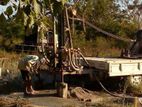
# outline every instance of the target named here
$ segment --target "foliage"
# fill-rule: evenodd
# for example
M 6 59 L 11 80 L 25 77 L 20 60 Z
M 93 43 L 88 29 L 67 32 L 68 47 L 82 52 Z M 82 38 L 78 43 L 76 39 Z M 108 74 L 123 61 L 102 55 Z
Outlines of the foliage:
M 10 1 L 8 0 L 2 0 L 0 3 L 0 4 L 5 5 Z
M 6 23 L 4 19 L 2 19 L 0 23 L 0 36 L 1 34 L 0 39 L 0 46 L 7 47 L 7 48 L 11 48 L 16 44 L 17 44 L 21 43 L 23 38 L 24 38 L 24 33 L 25 35 L 24 30 L 24 28 L 21 23 L 22 22 L 9 21 L 11 22 L 7 21 Z
M 5 38 L 14 39 L 12 38 L 16 39 L 12 41 L 17 41 L 17 36 L 14 34 L 13 33 L 11 29 L 12 29 L 13 24 L 15 24 L 19 27 L 20 24 L 20 26 L 19 30 L 20 30 L 20 35 L 18 29 L 17 32 L 19 34 L 16 34 L 22 38 L 26 35 L 27 37 L 35 32 L 33 28 L 36 26 L 38 26 L 37 33 L 39 41 L 39 43 L 45 33 L 50 29 L 53 29 L 53 16 L 55 16 L 63 9 L 63 5 L 68 1 L 64 0 L 59 1 L 53 0 L 45 0 L 41 1 L 37 0 L 20 0 L 20 4 L 15 8 L 18 8 L 18 11 L 16 15 L 12 17 L 10 16 L 13 14 L 13 10 L 15 7 L 15 5 L 12 0 L 8 0 L 6 3 L 4 2 L 0 3 L 4 6 L 5 6 L 6 10 L 2 13 L 0 17 L 2 22 L 0 24 L 2 28 L 1 29 L 1 34 L 3 37 L 2 39 L 4 40 Z M 10 47 L 8 46 L 11 44 L 11 40 L 9 40 L 6 42 L 6 46 Z M 7 34 L 7 27 L 8 25 L 11 31 Z M 13 5 L 9 4 L 12 3 Z M 21 33 L 22 33 L 24 34 L 21 35 Z M 18 22 L 19 25 L 17 25 Z M 0 44 L 3 45 L 3 43 Z
M 41 40 L 43 36 L 49 29 L 53 29 L 53 17 L 57 17 L 58 15 L 64 7 L 64 4 L 69 1 L 67 0 L 20 0 L 20 3 L 18 7 L 18 11 L 16 15 L 12 17 L 7 17 L 11 20 L 5 20 L 4 15 L 10 16 L 12 13 L 13 6 L 16 10 L 15 4 L 11 7 L 7 8 L 5 14 L 1 14 L 1 20 L 0 25 L 4 27 L 0 27 L 0 32 L 3 37 L 0 40 L 9 38 L 11 39 L 5 42 L 6 45 L 10 45 L 11 43 L 16 44 L 17 38 L 20 44 L 21 40 L 19 38 L 23 39 L 26 34 L 28 36 L 34 32 L 33 30 L 34 26 L 38 26 L 37 33 L 39 40 Z M 80 1 L 76 3 L 73 7 L 77 10 L 77 17 L 82 17 L 83 19 L 88 21 L 106 31 L 125 38 L 134 38 L 134 33 L 135 33 L 137 29 L 137 25 L 136 21 L 132 20 L 130 21 L 129 13 L 125 10 L 120 9 L 120 5 L 118 4 L 118 0 L 80 0 Z M 89 47 L 89 48 L 94 50 L 94 55 L 96 51 L 110 49 L 118 49 L 118 51 L 125 46 L 127 46 L 127 44 L 121 41 L 116 40 L 112 39 L 101 33 L 93 29 L 81 22 L 76 22 L 75 20 L 75 29 L 76 27 L 75 33 L 73 37 L 75 47 L 80 47 L 83 49 L 82 47 Z M 14 29 L 16 28 L 14 27 L 18 28 L 20 29 Z M 79 42 L 75 42 L 78 41 L 79 39 Z M 84 28 L 84 33 L 83 31 Z
M 135 22 L 133 21 L 128 20 L 128 18 L 126 14 L 124 15 L 118 4 L 117 4 L 115 0 L 94 0 L 96 1 L 89 0 L 85 0 L 86 2 L 79 4 L 76 5 L 77 11 L 78 16 L 82 17 L 83 19 L 88 21 L 102 29 L 106 31 L 124 38 L 129 38 L 134 39 L 135 32 L 137 31 L 137 26 Z M 82 30 L 84 29 L 86 41 L 93 41 L 95 45 L 94 44 L 92 48 L 99 48 L 95 51 L 100 50 L 104 50 L 113 48 L 112 50 L 115 48 L 119 50 L 122 48 L 123 48 L 130 44 L 128 44 L 122 41 L 116 40 L 113 39 L 93 29 L 88 26 L 84 25 L 84 23 L 80 23 L 82 24 L 76 22 L 76 30 Z M 128 12 L 127 14 L 129 14 Z M 81 28 L 83 29 L 80 29 Z
M 117 2 L 120 2 L 119 7 L 121 7 L 122 13 L 121 13 L 124 17 L 124 14 L 127 19 L 128 20 L 136 24 L 137 29 L 141 29 L 142 25 L 141 19 L 142 15 L 141 17 L 142 13 L 141 15 L 142 11 L 142 7 L 141 9 L 142 3 L 142 1 L 140 0 L 117 0 Z
M 49 29 L 53 29 L 53 17 L 60 13 L 60 12 L 63 8 L 63 7 L 66 2 L 66 0 L 56 1 L 58 0 L 45 0 L 41 1 L 35 0 L 22 0 L 24 1 L 20 1 L 20 8 L 18 13 L 20 14 L 17 15 L 17 19 L 22 18 L 23 23 L 26 29 L 25 28 L 26 35 L 29 35 L 33 33 L 32 31 L 34 27 L 34 26 L 38 26 L 37 32 L 38 34 L 37 33 L 38 37 L 40 43 L 41 42 L 43 37 L 45 34 Z

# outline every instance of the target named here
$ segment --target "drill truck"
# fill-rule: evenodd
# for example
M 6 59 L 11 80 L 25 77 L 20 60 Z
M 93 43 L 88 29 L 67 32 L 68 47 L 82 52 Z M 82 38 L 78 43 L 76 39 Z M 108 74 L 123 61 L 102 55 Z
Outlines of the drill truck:
M 53 72 L 55 78 L 58 74 L 60 78 L 58 82 L 63 83 L 64 83 L 64 75 L 68 74 L 73 75 L 77 74 L 82 75 L 89 75 L 89 76 L 91 80 L 95 80 L 95 79 L 99 80 L 111 77 L 121 77 L 125 78 L 129 77 L 130 82 L 132 86 L 137 86 L 141 84 L 142 78 L 142 50 L 142 30 L 138 30 L 136 37 L 137 37 L 135 42 L 134 40 L 132 46 L 128 49 L 124 49 L 119 57 L 112 58 L 112 57 L 108 58 L 90 57 L 84 57 L 82 53 L 81 54 L 80 49 L 74 49 L 73 46 L 71 32 L 70 22 L 71 18 L 69 16 L 69 12 L 68 14 L 69 9 L 67 4 L 66 3 L 64 7 L 56 17 L 54 17 L 54 27 L 53 31 L 48 33 L 47 38 L 47 43 L 42 43 L 41 48 L 40 50 L 43 52 L 44 56 L 50 60 L 49 69 L 50 72 Z M 105 34 L 109 34 L 95 27 L 94 28 Z M 64 93 L 62 85 L 62 92 L 60 91 L 59 93 Z M 67 86 L 65 86 L 66 88 L 67 90 Z M 89 25 L 88 21 L 87 24 Z M 59 95 L 62 96 L 63 98 L 63 95 Z M 81 20 L 82 19 L 78 20 L 81 21 Z

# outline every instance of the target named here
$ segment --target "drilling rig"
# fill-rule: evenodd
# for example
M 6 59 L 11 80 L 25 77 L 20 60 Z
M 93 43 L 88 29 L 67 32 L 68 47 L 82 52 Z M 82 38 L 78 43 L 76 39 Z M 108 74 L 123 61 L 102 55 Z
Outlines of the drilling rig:
M 100 32 L 116 39 L 123 40 L 128 42 L 129 41 L 133 42 L 133 44 L 129 49 L 125 49 L 121 54 L 119 58 L 106 58 L 88 57 L 84 57 L 82 53 L 81 54 L 80 49 L 74 49 L 72 41 L 72 37 L 70 23 L 70 19 L 73 19 L 68 15 L 75 15 L 75 10 L 69 14 L 69 12 L 73 10 L 72 9 L 71 5 L 67 3 L 65 3 L 63 8 L 59 11 L 57 15 L 53 17 L 54 27 L 52 32 L 48 33 L 48 37 L 47 37 L 49 42 L 48 44 L 44 44 L 42 43 L 41 47 L 42 53 L 43 51 L 44 56 L 50 60 L 49 69 L 49 71 L 53 73 L 55 78 L 54 77 L 55 81 L 60 83 L 59 88 L 57 88 L 57 91 L 60 97 L 67 97 L 67 94 L 65 95 L 67 92 L 67 84 L 64 83 L 64 75 L 67 74 L 88 74 L 92 80 L 99 78 L 104 79 L 111 77 L 120 77 L 125 78 L 130 77 L 130 81 L 133 86 L 136 86 L 141 84 L 142 78 L 142 71 L 141 66 L 142 66 L 141 62 L 142 62 L 140 53 L 139 54 L 138 50 L 141 50 L 141 46 L 137 46 L 141 44 L 141 33 L 142 31 L 138 31 L 137 37 L 137 41 L 120 38 L 97 27 L 86 21 L 85 23 L 96 30 Z M 56 77 L 58 74 L 60 78 L 59 81 L 56 81 Z M 84 21 L 81 19 L 77 19 L 76 17 L 76 20 L 80 21 Z M 137 83 L 134 81 L 138 81 Z
M 62 88 L 63 87 L 65 87 L 61 85 L 65 84 L 64 81 L 64 75 L 67 74 L 77 74 L 82 73 L 83 69 L 83 67 L 80 62 L 79 60 L 82 56 L 83 60 L 84 58 L 81 52 L 80 53 L 80 49 L 74 49 L 73 47 L 71 31 L 70 23 L 69 19 L 69 15 L 68 11 L 72 11 L 69 9 L 72 8 L 70 4 L 71 3 L 65 3 L 63 8 L 59 12 L 56 16 L 53 17 L 54 26 L 52 31 L 49 31 L 47 35 L 47 43 L 42 43 L 40 49 L 44 55 L 44 56 L 50 60 L 49 67 L 49 71 L 53 73 L 55 78 L 54 78 L 55 80 L 53 81 L 58 82 L 56 81 L 56 77 L 58 74 L 60 79 L 58 81 L 60 85 L 59 84 L 59 89 L 57 89 L 57 90 L 61 91 L 59 90 L 63 91 Z M 64 92 L 58 92 L 59 94 Z M 62 95 L 58 95 L 63 97 L 63 93 Z M 76 12 L 70 14 L 72 14 L 72 15 Z M 66 84 L 66 88 L 67 90 L 67 86 Z M 67 98 L 67 95 L 66 96 Z

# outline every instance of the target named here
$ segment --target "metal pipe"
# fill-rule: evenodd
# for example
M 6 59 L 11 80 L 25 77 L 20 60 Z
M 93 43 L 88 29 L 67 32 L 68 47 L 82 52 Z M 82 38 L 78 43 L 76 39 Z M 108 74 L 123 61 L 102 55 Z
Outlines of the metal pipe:
M 58 36 L 59 44 L 59 48 L 57 49 L 59 49 L 58 53 L 59 51 L 58 59 L 59 63 L 58 61 L 58 65 L 61 75 L 61 82 L 64 82 L 63 69 L 63 56 L 64 42 L 64 8 L 61 12 L 61 13 L 58 14 Z

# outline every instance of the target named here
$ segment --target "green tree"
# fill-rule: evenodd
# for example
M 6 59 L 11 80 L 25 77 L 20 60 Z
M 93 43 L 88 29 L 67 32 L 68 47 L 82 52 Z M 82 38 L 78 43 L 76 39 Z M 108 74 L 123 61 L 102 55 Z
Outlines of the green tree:
M 120 5 L 115 1 L 117 0 L 96 0 L 94 1 L 90 0 L 86 0 L 82 6 L 82 4 L 78 4 L 77 6 L 78 8 L 78 12 L 79 16 L 83 18 L 88 21 L 104 30 L 113 34 L 118 35 L 121 37 L 127 38 L 131 38 L 136 29 L 136 26 L 134 22 L 130 22 L 130 20 L 128 20 L 127 15 L 121 14 L 124 12 L 120 9 Z M 95 39 L 99 36 L 105 37 L 106 39 L 110 39 L 105 35 L 87 26 L 86 27 L 86 39 L 89 40 Z M 121 46 L 119 45 L 124 44 L 120 41 L 116 43 L 117 46 Z M 118 43 L 120 44 L 118 45 L 117 43 Z M 128 12 L 127 14 L 129 14 Z
M 73 6 L 77 11 L 77 18 L 78 16 L 84 19 L 101 28 L 102 29 L 114 34 L 118 35 L 122 37 L 130 38 L 134 32 L 136 28 L 135 22 L 131 21 L 129 21 L 127 15 L 125 14 L 130 14 L 124 11 L 125 10 L 122 11 L 116 1 L 117 0 L 80 0 L 80 2 L 76 3 L 77 4 Z M 37 29 L 39 37 L 43 38 L 42 37 L 46 31 L 50 30 L 48 29 L 53 29 L 53 16 L 56 17 L 60 12 L 63 9 L 64 5 L 67 1 L 68 0 L 20 0 L 20 4 L 18 8 L 18 11 L 14 18 L 8 17 L 16 22 L 20 22 L 22 30 L 25 28 L 25 35 L 29 35 L 33 33 L 32 29 L 33 29 L 35 25 L 39 27 Z M 90 41 L 90 44 L 92 44 L 92 46 L 97 46 L 99 45 L 95 45 L 95 40 L 99 40 L 102 41 L 100 39 L 96 39 L 100 36 L 108 40 L 109 41 L 110 39 L 105 35 L 93 29 L 88 26 L 82 26 L 86 24 L 80 22 L 76 22 L 75 20 L 76 35 L 75 39 L 81 38 L 85 36 L 86 40 Z M 123 43 L 119 41 L 120 42 L 115 41 L 111 39 L 112 42 L 109 42 L 112 45 L 108 45 L 111 47 L 115 46 L 119 47 L 123 47 Z M 6 13 L 7 16 L 10 16 L 12 14 L 10 10 L 12 9 L 8 9 Z M 83 39 L 83 43 L 81 44 L 85 44 L 85 39 Z M 85 32 L 82 30 L 84 28 Z M 4 25 L 5 21 L 3 21 Z M 78 43 L 80 42 L 75 42 Z
M 20 2 L 18 6 L 13 3 L 13 1 L 11 0 L 6 0 L 8 1 L 0 2 L 4 7 L 5 5 L 7 9 L 2 13 L 0 17 L 0 18 L 4 21 L 0 23 L 3 27 L 1 28 L 1 32 L 3 36 L 3 38 L 8 38 L 8 40 L 18 37 L 12 32 L 12 27 L 14 23 L 14 26 L 20 26 L 19 28 L 22 33 L 18 34 L 17 32 L 17 35 L 19 35 L 19 37 L 23 38 L 23 35 L 26 36 L 24 35 L 28 36 L 36 33 L 37 34 L 39 38 L 38 39 L 40 43 L 44 35 L 49 29 L 53 29 L 53 17 L 55 17 L 60 13 L 64 6 L 64 4 L 68 1 L 66 0 L 29 0 L 19 0 L 19 3 Z M 18 12 L 17 13 L 13 15 L 13 9 L 15 9 L 15 6 L 17 6 L 16 8 Z M 7 29 L 11 30 L 9 31 L 11 32 L 7 33 Z M 10 44 L 11 44 L 11 41 L 7 43 Z M 36 25 L 37 29 L 34 29 Z M 17 31 L 18 32 L 19 32 L 18 28 Z M 18 0 L 16 0 L 17 1 L 18 3 Z M 10 2 L 10 6 L 9 4 Z M 11 4 L 12 2 L 12 6 Z M 10 27 L 7 27 L 8 26 Z
M 122 14 L 124 14 L 128 17 L 129 21 L 131 21 L 135 23 L 137 27 L 137 29 L 141 29 L 142 27 L 142 20 L 141 22 L 142 16 L 142 1 L 140 0 L 130 0 L 132 1 L 127 0 L 121 1 L 123 0 L 119 0 L 117 1 L 121 2 L 122 6 L 123 4 L 123 9 L 124 13 Z M 125 9 L 124 7 L 125 5 Z
M 0 21 L 1 19 L 0 24 L 0 46 L 2 46 L 6 48 L 8 48 L 12 47 L 16 44 L 17 44 L 21 43 L 23 38 L 25 34 L 23 30 L 24 28 L 21 21 L 20 20 L 18 21 L 15 20 L 15 18 L 13 18 L 16 13 L 17 9 L 18 11 L 17 3 L 18 5 L 18 0 L 16 3 L 16 1 L 14 2 L 7 0 L 3 1 L 0 2 L 1 4 L 1 8 L 5 11 L 1 11 L 0 14 Z

